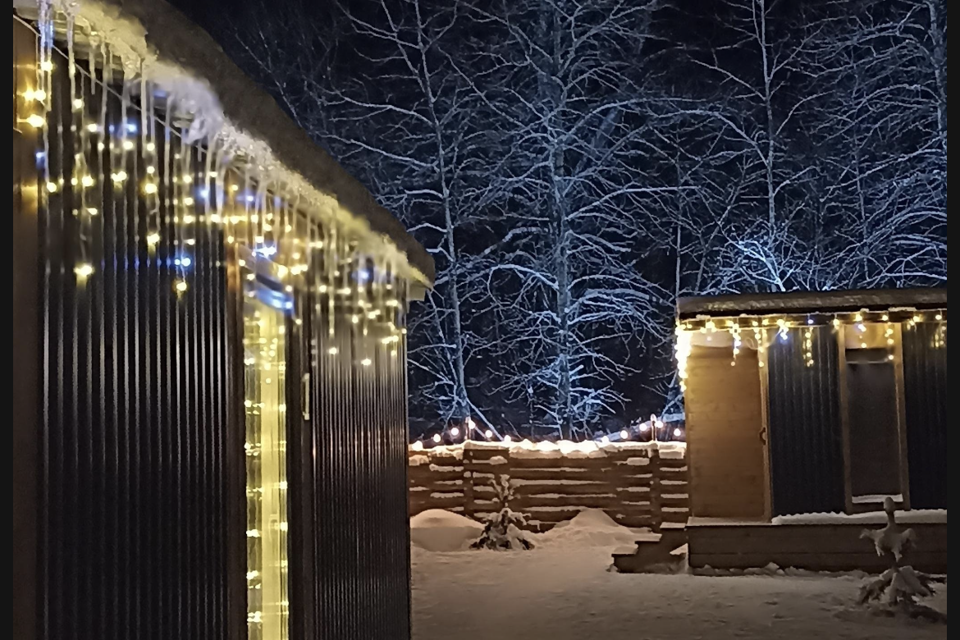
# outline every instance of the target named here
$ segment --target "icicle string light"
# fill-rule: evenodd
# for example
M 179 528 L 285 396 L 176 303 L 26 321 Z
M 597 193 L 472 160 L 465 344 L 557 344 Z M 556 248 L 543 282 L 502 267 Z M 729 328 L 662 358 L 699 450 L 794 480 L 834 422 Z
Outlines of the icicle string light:
M 317 294 L 316 305 L 329 316 L 358 316 L 357 337 L 374 335 L 393 358 L 404 334 L 406 281 L 397 276 L 400 257 L 395 250 L 373 256 L 365 254 L 357 235 L 330 196 L 317 201 L 317 192 L 305 193 L 298 182 L 282 168 L 268 168 L 221 132 L 196 134 L 189 116 L 181 112 L 176 91 L 162 91 L 146 75 L 143 61 L 121 60 L 102 37 L 75 23 L 72 15 L 56 13 L 53 2 L 40 2 L 38 60 L 35 86 L 21 96 L 30 106 L 25 122 L 41 132 L 42 148 L 36 153 L 41 174 L 41 205 L 77 218 L 75 273 L 79 284 L 99 276 L 101 259 L 92 256 L 94 238 L 112 223 L 118 233 L 136 223 L 136 240 L 148 253 L 151 266 L 172 269 L 170 294 L 180 299 L 190 296 L 201 243 L 218 239 L 235 249 L 244 248 L 250 259 L 243 277 L 262 275 L 278 280 L 282 288 L 294 294 L 308 288 Z M 54 73 L 65 73 L 69 110 L 58 109 L 53 84 Z M 65 126 L 75 135 L 58 137 L 56 141 L 70 161 L 49 165 L 51 139 Z M 54 47 L 54 21 L 66 24 L 64 54 Z M 137 208 L 145 212 L 143 226 L 127 219 Z M 54 131 L 47 120 L 64 112 L 63 124 Z M 377 361 L 370 352 L 353 360 L 361 368 L 364 360 Z M 113 80 L 114 69 L 123 67 L 123 82 Z M 332 338 L 339 323 L 327 322 L 327 330 Z M 303 311 L 293 304 L 284 311 L 299 315 Z M 113 207 L 106 223 L 103 211 Z
M 870 325 L 883 324 L 885 343 L 890 352 L 887 359 L 895 360 L 895 325 L 900 324 L 904 330 L 911 330 L 921 323 L 936 324 L 937 328 L 933 333 L 932 346 L 936 348 L 946 348 L 947 309 L 928 309 L 921 311 L 910 309 L 890 309 L 881 311 L 862 309 L 856 312 L 836 313 L 827 311 L 814 314 L 796 315 L 771 314 L 759 316 L 740 316 L 732 318 L 712 317 L 685 320 L 677 325 L 675 346 L 681 389 L 685 389 L 686 362 L 691 346 L 692 334 L 700 333 L 706 342 L 710 342 L 718 326 L 725 324 L 733 342 L 733 357 L 730 365 L 735 366 L 742 346 L 743 322 L 748 317 L 759 358 L 758 366 L 765 367 L 765 358 L 767 330 L 776 327 L 776 338 L 786 342 L 789 338 L 791 329 L 800 328 L 802 337 L 802 356 L 807 367 L 815 366 L 814 348 L 815 332 L 816 327 L 827 327 L 837 331 L 846 326 L 852 326 L 858 334 L 865 334 L 860 343 L 861 348 L 868 348 L 866 334 Z

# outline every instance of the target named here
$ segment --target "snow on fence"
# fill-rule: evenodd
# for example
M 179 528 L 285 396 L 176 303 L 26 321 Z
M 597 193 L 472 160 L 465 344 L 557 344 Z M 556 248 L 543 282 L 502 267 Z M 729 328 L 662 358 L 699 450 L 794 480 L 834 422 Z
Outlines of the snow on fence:
M 416 444 L 409 452 L 409 492 L 411 516 L 429 509 L 445 509 L 481 520 L 496 509 L 494 480 L 505 473 L 516 487 L 512 508 L 527 515 L 529 528 L 535 531 L 545 531 L 587 509 L 602 509 L 618 522 L 628 527 L 649 527 L 656 531 L 665 525 L 682 526 L 689 516 L 685 443 L 612 443 L 608 444 L 563 442 L 534 444 L 527 441 L 509 444 L 471 441 L 463 444 L 425 449 Z

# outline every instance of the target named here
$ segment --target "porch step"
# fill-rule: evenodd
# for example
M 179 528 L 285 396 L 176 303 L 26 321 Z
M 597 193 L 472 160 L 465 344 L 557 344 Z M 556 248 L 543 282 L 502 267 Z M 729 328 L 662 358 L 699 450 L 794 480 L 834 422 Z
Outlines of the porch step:
M 632 553 L 613 553 L 613 564 L 620 573 L 636 573 L 671 570 L 679 567 L 683 560 L 683 556 L 671 553 L 687 544 L 686 529 L 670 527 L 672 528 L 662 528 L 660 533 L 650 535 L 636 541 L 636 550 Z

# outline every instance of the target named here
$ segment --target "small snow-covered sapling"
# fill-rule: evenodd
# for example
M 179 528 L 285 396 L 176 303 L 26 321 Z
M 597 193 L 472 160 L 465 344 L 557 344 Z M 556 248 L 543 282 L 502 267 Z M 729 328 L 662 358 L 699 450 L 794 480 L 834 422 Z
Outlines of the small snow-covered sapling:
M 525 550 L 532 549 L 534 545 L 525 532 L 520 527 L 526 524 L 526 516 L 511 509 L 510 504 L 514 497 L 514 487 L 508 475 L 500 474 L 498 482 L 493 483 L 496 496 L 496 500 L 500 507 L 488 520 L 479 539 L 472 544 L 472 548 L 478 549 L 483 548 L 498 550 Z
M 872 579 L 862 586 L 859 595 L 859 604 L 878 603 L 878 613 L 889 615 L 904 613 L 910 617 L 946 623 L 946 615 L 918 602 L 919 598 L 929 597 L 934 594 L 933 584 L 941 580 L 916 571 L 905 562 L 909 552 L 916 547 L 916 536 L 911 528 L 902 529 L 895 521 L 895 502 L 888 496 L 883 503 L 888 522 L 884 528 L 876 530 L 863 529 L 860 538 L 872 540 L 877 554 L 888 559 L 891 566 L 877 578 Z

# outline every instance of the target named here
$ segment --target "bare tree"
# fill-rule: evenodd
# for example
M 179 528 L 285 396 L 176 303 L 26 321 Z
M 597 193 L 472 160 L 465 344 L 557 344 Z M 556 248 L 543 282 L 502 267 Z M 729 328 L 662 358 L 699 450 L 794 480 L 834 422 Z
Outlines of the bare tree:
M 644 347 L 665 339 L 669 292 L 647 277 L 640 259 L 649 243 L 665 240 L 647 233 L 645 222 L 654 217 L 670 187 L 656 177 L 655 164 L 662 154 L 648 131 L 659 123 L 646 107 L 643 55 L 656 2 L 599 2 L 588 5 L 562 0 L 501 3 L 482 15 L 487 27 L 501 34 L 498 65 L 507 71 L 507 78 L 485 91 L 511 141 L 509 154 L 498 166 L 493 181 L 508 200 L 502 206 L 510 223 L 501 254 L 489 277 L 498 315 L 511 331 L 501 342 L 504 367 L 500 389 L 509 397 L 527 402 L 532 425 L 568 437 L 589 433 L 601 417 L 620 410 L 624 395 L 618 385 Z

